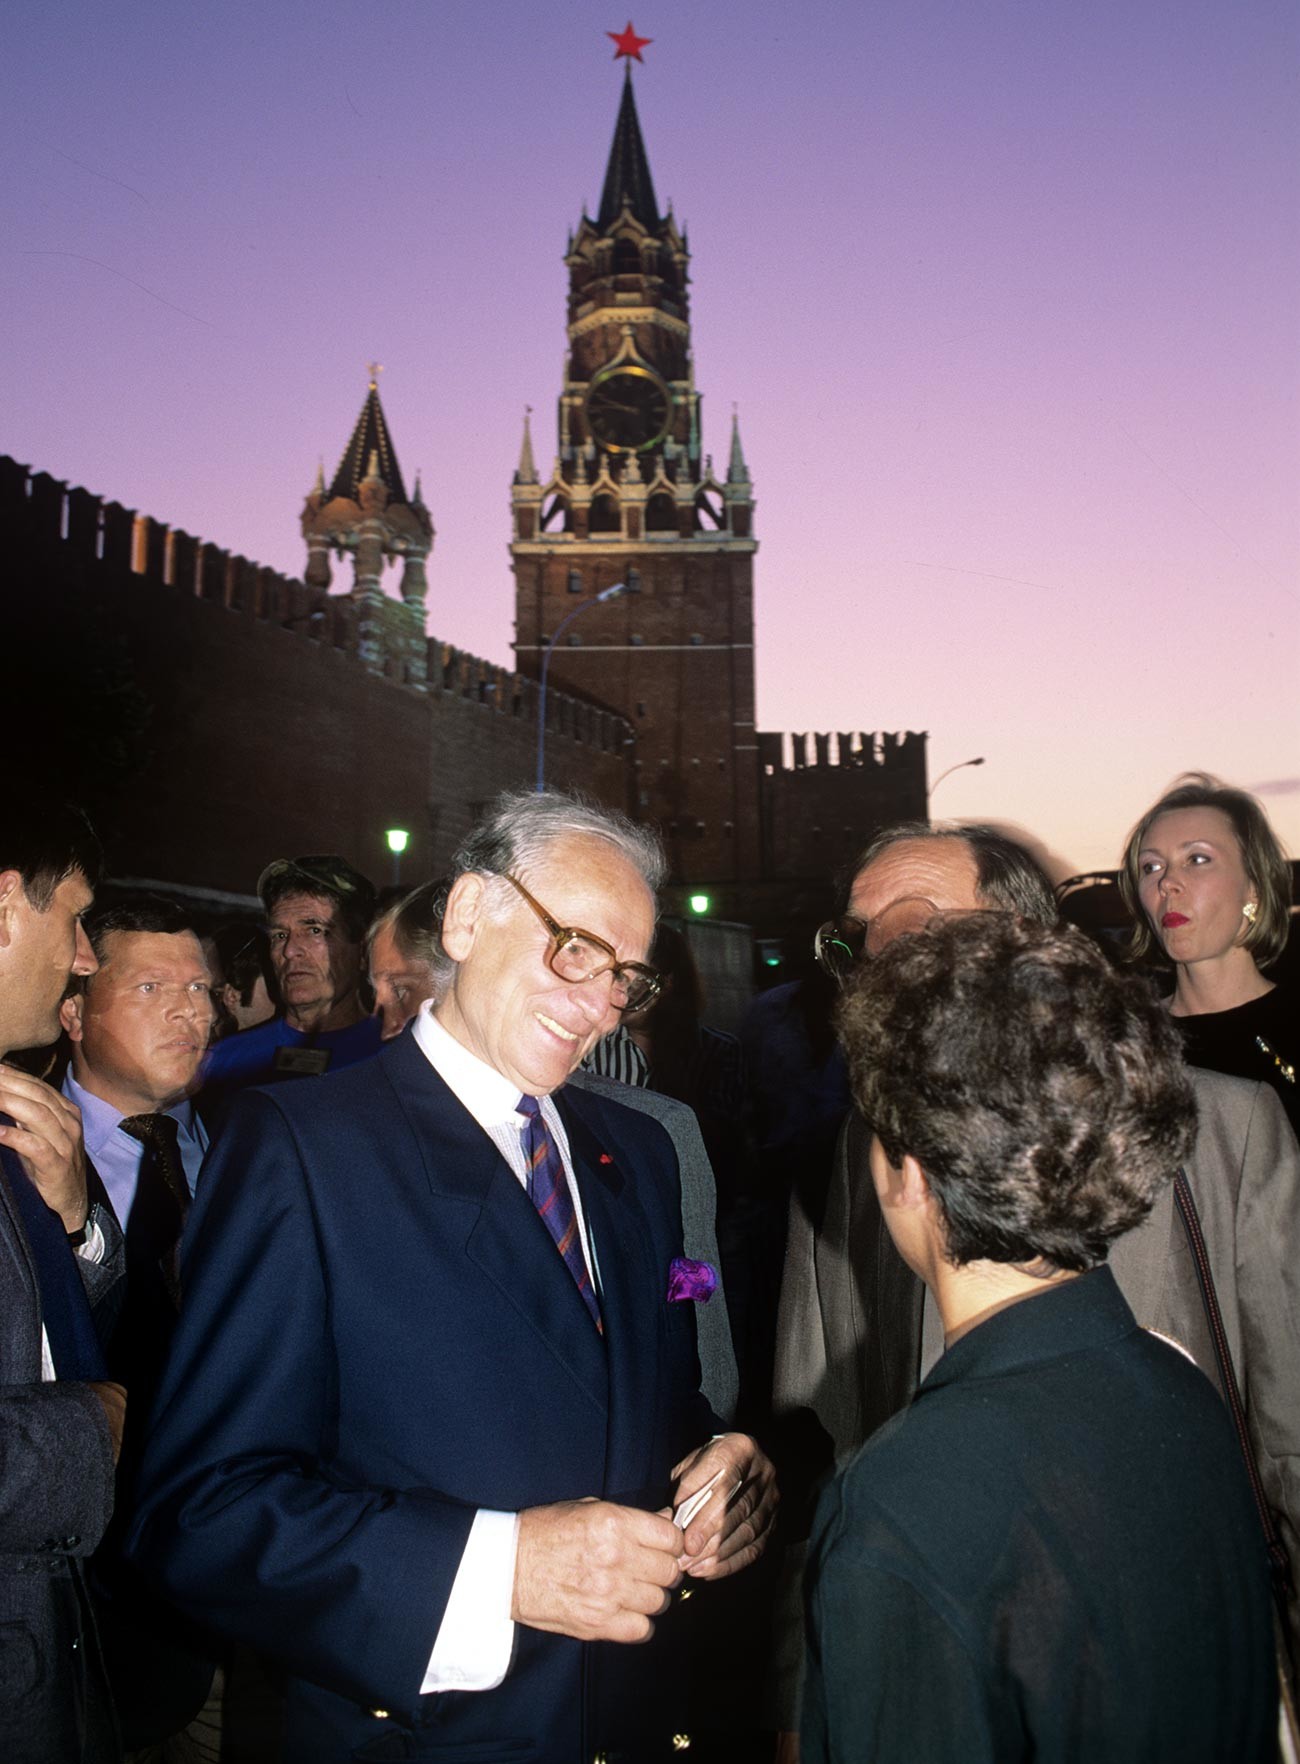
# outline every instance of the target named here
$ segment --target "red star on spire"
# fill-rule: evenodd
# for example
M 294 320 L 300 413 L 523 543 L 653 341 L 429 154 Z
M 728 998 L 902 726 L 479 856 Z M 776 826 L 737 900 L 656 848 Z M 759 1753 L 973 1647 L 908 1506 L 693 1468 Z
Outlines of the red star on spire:
M 635 32 L 630 19 L 623 33 L 606 32 L 607 36 L 616 43 L 615 60 L 625 57 L 642 62 L 641 49 L 651 43 L 652 39 L 638 37 Z

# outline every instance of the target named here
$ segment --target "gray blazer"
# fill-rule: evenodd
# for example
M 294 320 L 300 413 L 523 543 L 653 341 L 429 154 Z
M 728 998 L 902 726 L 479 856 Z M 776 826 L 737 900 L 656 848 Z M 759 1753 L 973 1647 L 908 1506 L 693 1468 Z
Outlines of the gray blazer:
M 107 1420 L 97 1396 L 85 1383 L 42 1382 L 41 1315 L 36 1269 L 4 1168 L 0 1162 L 0 1756 L 9 1764 L 105 1764 L 118 1756 L 117 1737 L 86 1594 L 82 1564 L 98 1544 L 113 1510 L 114 1466 Z M 108 1249 L 102 1264 L 78 1263 L 91 1303 L 104 1299 L 125 1271 L 121 1234 L 113 1221 L 97 1211 Z
M 1274 1092 L 1268 1086 L 1191 1068 L 1200 1124 L 1186 1173 L 1199 1212 L 1261 1477 L 1292 1563 L 1300 1572 L 1300 1149 Z M 847 1118 L 839 1140 L 820 1231 L 794 1196 L 780 1301 L 774 1399 L 778 1415 L 813 1417 L 828 1454 L 840 1468 L 874 1430 L 910 1400 L 919 1379 L 924 1288 L 901 1260 L 885 1228 L 868 1167 L 869 1131 L 856 1112 Z M 1112 1247 L 1109 1264 L 1139 1323 L 1179 1342 L 1217 1385 L 1215 1360 L 1186 1236 L 1167 1186 L 1148 1219 Z M 778 1651 L 783 1670 L 778 1719 L 793 1723 L 792 1687 L 802 1649 L 798 1578 L 802 1550 L 794 1547 L 786 1564 L 789 1583 L 779 1611 Z M 1300 1606 L 1293 1600 L 1288 1640 L 1293 1670 L 1300 1658 Z
M 668 1132 L 677 1154 L 681 1184 L 681 1207 L 685 1253 L 693 1259 L 707 1262 L 719 1272 L 719 1286 L 710 1299 L 695 1306 L 702 1391 L 716 1414 L 726 1422 L 733 1420 L 738 1392 L 738 1375 L 721 1272 L 716 1233 L 716 1184 L 696 1118 L 687 1104 L 642 1087 L 632 1086 L 580 1069 L 570 1076 L 568 1083 L 641 1111 L 658 1120 Z

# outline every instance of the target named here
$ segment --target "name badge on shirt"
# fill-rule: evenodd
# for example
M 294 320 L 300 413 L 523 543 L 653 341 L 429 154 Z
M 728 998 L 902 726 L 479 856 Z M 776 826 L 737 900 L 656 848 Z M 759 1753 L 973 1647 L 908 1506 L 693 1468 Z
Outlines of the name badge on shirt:
M 287 1076 L 314 1076 L 323 1074 L 329 1067 L 331 1056 L 330 1050 L 310 1047 L 286 1047 L 277 1048 L 273 1061 L 273 1069 L 276 1073 Z

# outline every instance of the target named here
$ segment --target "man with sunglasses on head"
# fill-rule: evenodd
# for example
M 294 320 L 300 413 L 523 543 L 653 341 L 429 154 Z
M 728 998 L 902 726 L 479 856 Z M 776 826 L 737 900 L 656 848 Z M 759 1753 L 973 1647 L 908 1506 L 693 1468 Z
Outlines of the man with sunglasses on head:
M 777 1454 L 788 1503 L 797 1511 L 781 1566 L 772 1679 L 779 1725 L 795 1728 L 803 1654 L 801 1529 L 811 1515 L 810 1493 L 908 1402 L 943 1352 L 943 1328 L 936 1304 L 892 1244 L 870 1174 L 871 1126 L 852 1110 L 845 1118 L 826 1194 L 793 1197 L 779 1310 L 774 1405 L 790 1443 Z M 1294 1561 L 1300 1529 L 1300 1334 L 1294 1286 L 1296 1220 L 1300 1217 L 1300 1148 L 1270 1087 L 1189 1069 L 1200 1121 L 1186 1167 L 1267 1500 Z M 817 931 L 815 952 L 824 969 L 840 980 L 899 938 L 955 914 L 1001 910 L 1044 925 L 1059 919 L 1051 885 L 1028 851 L 992 827 L 903 823 L 878 834 L 854 865 L 844 895 L 844 912 Z M 1114 1244 L 1109 1264 L 1139 1323 L 1179 1342 L 1220 1388 L 1214 1344 L 1187 1234 L 1167 1185 L 1146 1221 Z M 1286 1642 L 1294 1664 L 1298 1629 L 1293 1585 Z M 798 1756 L 791 1732 L 780 1759 Z
M 289 1676 L 286 1760 L 440 1756 L 550 1760 L 668 1758 L 687 1687 L 674 1589 L 734 1574 L 761 1554 L 776 1499 L 771 1465 L 749 1437 L 722 1433 L 700 1393 L 693 1310 L 710 1271 L 683 1258 L 677 1160 L 660 1124 L 565 1082 L 599 1035 L 654 997 L 658 979 L 647 963 L 663 857 L 644 829 L 563 796 L 507 796 L 455 855 L 441 931 L 451 982 L 378 1056 L 318 1086 L 285 1085 L 238 1099 L 203 1179 L 186 1255 L 186 1304 L 146 1466 L 136 1554 L 184 1609 L 282 1663 Z

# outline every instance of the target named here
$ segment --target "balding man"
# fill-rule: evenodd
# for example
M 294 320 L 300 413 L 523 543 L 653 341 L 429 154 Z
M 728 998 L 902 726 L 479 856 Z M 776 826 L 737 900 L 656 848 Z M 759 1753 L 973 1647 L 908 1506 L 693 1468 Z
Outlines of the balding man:
M 186 1298 L 148 1458 L 136 1552 L 182 1606 L 281 1662 L 290 1677 L 286 1756 L 303 1764 L 359 1756 L 529 1757 L 561 1764 L 607 1749 L 627 1758 L 668 1756 L 684 1682 L 669 1620 L 654 1634 L 680 1578 L 723 1579 L 761 1553 L 775 1499 L 771 1466 L 751 1438 L 723 1433 L 699 1393 L 693 1308 L 711 1273 L 683 1257 L 676 1158 L 663 1128 L 605 1098 L 568 1090 L 565 1082 L 598 1036 L 654 995 L 657 978 L 646 965 L 663 859 L 644 830 L 560 796 L 508 797 L 456 854 L 441 938 L 455 972 L 441 1002 L 377 1056 L 319 1086 L 285 1085 L 238 1099 L 204 1174 L 187 1239 Z

